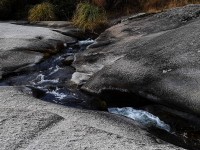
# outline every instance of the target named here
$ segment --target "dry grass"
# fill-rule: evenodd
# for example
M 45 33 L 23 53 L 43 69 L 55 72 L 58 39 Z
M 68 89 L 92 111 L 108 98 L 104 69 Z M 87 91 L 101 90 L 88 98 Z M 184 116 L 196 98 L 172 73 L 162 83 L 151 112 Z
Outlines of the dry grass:
M 99 28 L 107 24 L 107 19 L 105 11 L 103 9 L 96 6 L 92 5 L 88 3 L 82 3 L 78 4 L 76 11 L 74 15 L 73 20 L 74 25 L 84 30 L 84 31 L 88 30 L 93 32 Z
M 200 0 L 92 0 L 92 2 L 98 6 L 103 7 L 108 9 L 107 11 L 110 13 L 118 13 L 124 15 L 132 13 L 143 12 L 147 12 L 154 13 L 163 11 L 170 8 L 178 7 L 183 6 L 189 4 L 200 4 Z
M 56 16 L 55 18 L 55 10 L 53 5 L 47 2 L 45 2 L 40 4 L 39 4 L 35 6 L 31 9 L 30 8 L 28 19 L 30 22 L 45 21 L 50 21 L 55 20 Z
M 140 0 L 140 4 L 142 7 L 143 11 L 153 13 L 158 12 L 171 8 L 177 7 L 184 6 L 188 4 L 200 4 L 200 0 Z
M 105 7 L 107 3 L 106 0 L 92 0 L 92 3 L 98 6 L 99 7 Z

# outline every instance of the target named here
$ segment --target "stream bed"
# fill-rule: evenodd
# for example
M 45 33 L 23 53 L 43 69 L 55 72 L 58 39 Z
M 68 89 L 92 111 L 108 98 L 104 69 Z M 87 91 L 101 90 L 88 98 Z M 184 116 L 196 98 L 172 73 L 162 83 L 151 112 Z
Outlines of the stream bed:
M 73 89 L 69 89 L 66 82 L 70 81 L 71 77 L 75 70 L 74 68 L 70 66 L 73 60 L 75 53 L 83 51 L 89 44 L 93 43 L 93 40 L 89 39 L 85 41 L 79 41 L 78 43 L 65 45 L 67 47 L 57 54 L 51 56 L 47 58 L 45 58 L 39 63 L 27 68 L 23 69 L 18 72 L 14 72 L 3 76 L 3 78 L 0 82 L 0 86 L 23 86 L 23 92 L 24 92 L 42 100 L 68 106 L 80 108 L 91 108 L 89 102 L 91 98 L 85 94 L 81 92 L 78 88 Z
M 51 56 L 45 59 L 39 63 L 27 68 L 25 68 L 18 72 L 14 72 L 3 76 L 2 80 L 0 82 L 0 86 L 17 86 L 22 87 L 22 91 L 30 95 L 45 101 L 51 102 L 67 106 L 72 107 L 87 109 L 98 109 L 93 104 L 93 97 L 89 96 L 81 91 L 77 88 L 69 88 L 70 79 L 75 70 L 71 65 L 75 54 L 84 50 L 89 45 L 95 41 L 89 39 L 85 41 L 80 41 L 77 43 L 66 45 L 66 48 L 57 54 Z M 151 107 L 147 106 L 146 108 L 132 108 L 128 106 L 121 108 L 108 108 L 108 112 L 128 117 L 140 123 L 146 127 L 149 131 L 161 138 L 174 144 L 193 150 L 200 149 L 200 122 L 198 117 L 187 116 L 187 114 L 174 112 L 174 115 L 170 109 L 164 109 L 160 110 L 160 107 Z M 165 139 L 163 135 L 167 136 Z M 184 119 L 188 117 L 190 119 Z M 196 122 L 192 121 L 196 120 Z

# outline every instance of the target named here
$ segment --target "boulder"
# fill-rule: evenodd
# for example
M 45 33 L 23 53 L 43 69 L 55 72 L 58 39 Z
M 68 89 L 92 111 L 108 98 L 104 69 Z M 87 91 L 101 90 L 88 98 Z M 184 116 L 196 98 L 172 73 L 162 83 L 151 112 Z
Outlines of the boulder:
M 0 116 L 0 128 L 1 150 L 11 150 L 18 149 L 23 150 L 27 149 L 31 150 L 36 149 L 44 150 L 67 149 L 100 149 L 127 150 L 131 149 L 138 150 L 154 150 L 158 149 L 173 150 L 181 150 L 184 148 L 180 148 L 165 142 L 148 133 L 145 128 L 134 121 L 126 118 L 110 114 L 106 112 L 98 112 L 87 110 L 83 110 L 71 108 L 42 101 L 31 97 L 22 93 L 14 87 L 1 87 L 0 90 L 0 109 L 1 113 Z
M 80 29 L 76 28 L 72 26 L 70 27 L 64 27 L 57 29 L 53 29 L 53 31 L 55 31 L 64 35 L 76 38 L 76 39 L 81 40 L 86 39 L 88 35 L 85 35 L 87 34 Z
M 75 41 L 75 39 L 52 31 L 50 29 L 39 27 L 25 26 L 8 23 L 2 22 L 0 22 L 0 75 L 5 74 L 20 68 L 28 65 L 32 65 L 40 61 L 46 53 L 54 53 L 58 51 L 63 48 L 64 48 L 64 43 L 68 43 L 69 42 L 71 43 Z
M 83 86 L 82 89 L 90 93 L 100 95 L 106 91 L 115 91 L 129 93 L 136 96 L 131 100 L 137 103 L 140 102 L 140 98 L 144 98 L 149 101 L 161 104 L 192 113 L 200 115 L 200 81 L 200 66 L 199 39 L 200 35 L 200 31 L 199 27 L 200 23 L 200 5 L 189 5 L 181 8 L 176 8 L 157 14 L 125 21 L 108 29 L 97 38 L 96 42 L 88 48 L 85 52 L 76 55 L 74 66 L 79 74 L 90 74 L 91 76 Z
M 37 22 L 31 23 L 32 26 L 38 26 L 50 28 L 52 30 L 67 36 L 73 37 L 79 40 L 87 39 L 89 35 L 88 35 L 82 30 L 75 27 L 74 26 L 72 22 L 62 21 L 39 21 Z M 18 22 L 15 22 L 15 24 L 22 24 L 24 23 L 20 21 L 16 21 Z
M 36 22 L 30 23 L 31 25 L 38 26 L 46 27 L 53 28 L 58 28 L 67 27 L 71 27 L 72 25 L 72 23 L 67 21 L 40 21 Z M 21 22 L 17 22 L 15 23 L 19 23 Z
M 73 54 L 72 56 L 68 56 L 63 62 L 65 65 L 69 66 L 73 63 L 74 59 L 74 58 Z

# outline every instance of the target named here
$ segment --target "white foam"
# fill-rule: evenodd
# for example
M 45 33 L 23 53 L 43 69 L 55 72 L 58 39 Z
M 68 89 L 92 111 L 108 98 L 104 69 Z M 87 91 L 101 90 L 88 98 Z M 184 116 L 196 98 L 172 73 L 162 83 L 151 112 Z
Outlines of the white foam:
M 85 46 L 90 45 L 94 43 L 94 40 L 90 39 L 86 39 L 88 40 L 79 41 L 78 44 L 81 46 Z
M 56 68 L 48 75 L 51 75 L 55 73 L 61 69 L 63 69 L 57 65 L 56 64 Z
M 61 56 L 60 56 L 56 58 L 55 57 L 54 62 L 55 62 L 59 60 L 61 60 L 65 59 Z
M 53 94 L 57 99 L 61 100 L 67 97 L 67 95 L 63 93 L 59 93 L 57 88 L 56 90 L 50 91 L 46 93 Z
M 76 93 L 64 93 L 58 90 L 61 90 L 57 87 L 56 89 L 51 91 L 47 91 L 46 93 L 54 95 L 55 97 L 56 98 L 60 100 L 62 100 L 68 98 L 73 98 L 77 99 L 76 96 L 77 96 Z
M 124 108 L 109 108 L 108 110 L 110 113 L 117 114 L 128 117 L 146 126 L 151 127 L 153 126 L 167 131 L 170 132 L 170 126 L 159 119 L 158 117 L 154 116 L 154 115 L 142 110 L 137 110 L 130 107 L 126 107 Z
M 38 81 L 37 84 L 48 83 L 46 82 L 57 83 L 59 82 L 59 79 L 47 80 L 43 79 L 46 77 L 42 74 L 39 74 L 36 79 L 40 78 L 38 79 L 40 79 L 39 83 Z

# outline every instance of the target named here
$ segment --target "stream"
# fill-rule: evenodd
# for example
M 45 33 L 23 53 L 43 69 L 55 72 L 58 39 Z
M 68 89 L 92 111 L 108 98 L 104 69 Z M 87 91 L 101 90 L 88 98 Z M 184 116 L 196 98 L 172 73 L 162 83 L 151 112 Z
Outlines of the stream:
M 27 68 L 23 69 L 18 72 L 14 72 L 3 76 L 2 80 L 0 82 L 0 86 L 16 86 L 23 87 L 22 91 L 30 95 L 45 101 L 51 102 L 71 107 L 86 109 L 98 109 L 93 102 L 93 97 L 90 96 L 84 93 L 77 88 L 69 88 L 70 80 L 75 70 L 71 65 L 74 55 L 79 52 L 85 50 L 87 46 L 93 43 L 95 41 L 89 39 L 85 41 L 80 41 L 76 43 L 67 45 L 65 46 L 67 47 L 57 54 L 44 59 L 39 63 Z M 121 115 L 132 119 L 138 122 L 144 126 L 151 132 L 155 135 L 165 140 L 177 145 L 193 150 L 200 149 L 200 122 L 191 122 L 195 120 L 200 120 L 198 117 L 189 116 L 183 113 L 172 113 L 173 111 L 166 109 L 159 109 L 162 107 L 152 106 L 148 106 L 141 108 L 133 108 L 129 106 L 125 107 L 118 107 L 120 108 L 114 107 L 108 108 L 109 112 L 117 115 Z M 190 119 L 188 121 L 183 117 L 184 115 Z M 166 138 L 163 137 L 165 134 Z
M 48 58 L 44 58 L 41 62 L 18 72 L 14 72 L 3 76 L 3 78 L 0 82 L 0 86 L 23 86 L 23 92 L 32 95 L 37 98 L 47 101 L 63 105 L 80 108 L 86 108 L 90 107 L 88 102 L 90 98 L 86 95 L 76 88 L 75 90 L 70 90 L 67 86 L 66 81 L 70 81 L 71 77 L 75 70 L 70 64 L 73 60 L 74 54 L 81 51 L 85 49 L 87 45 L 93 43 L 93 40 L 89 39 L 85 41 L 79 41 L 78 43 L 72 44 L 67 45 L 65 49 L 63 49 L 59 54 L 53 55 Z M 71 58 L 70 60 L 66 60 L 67 58 Z

